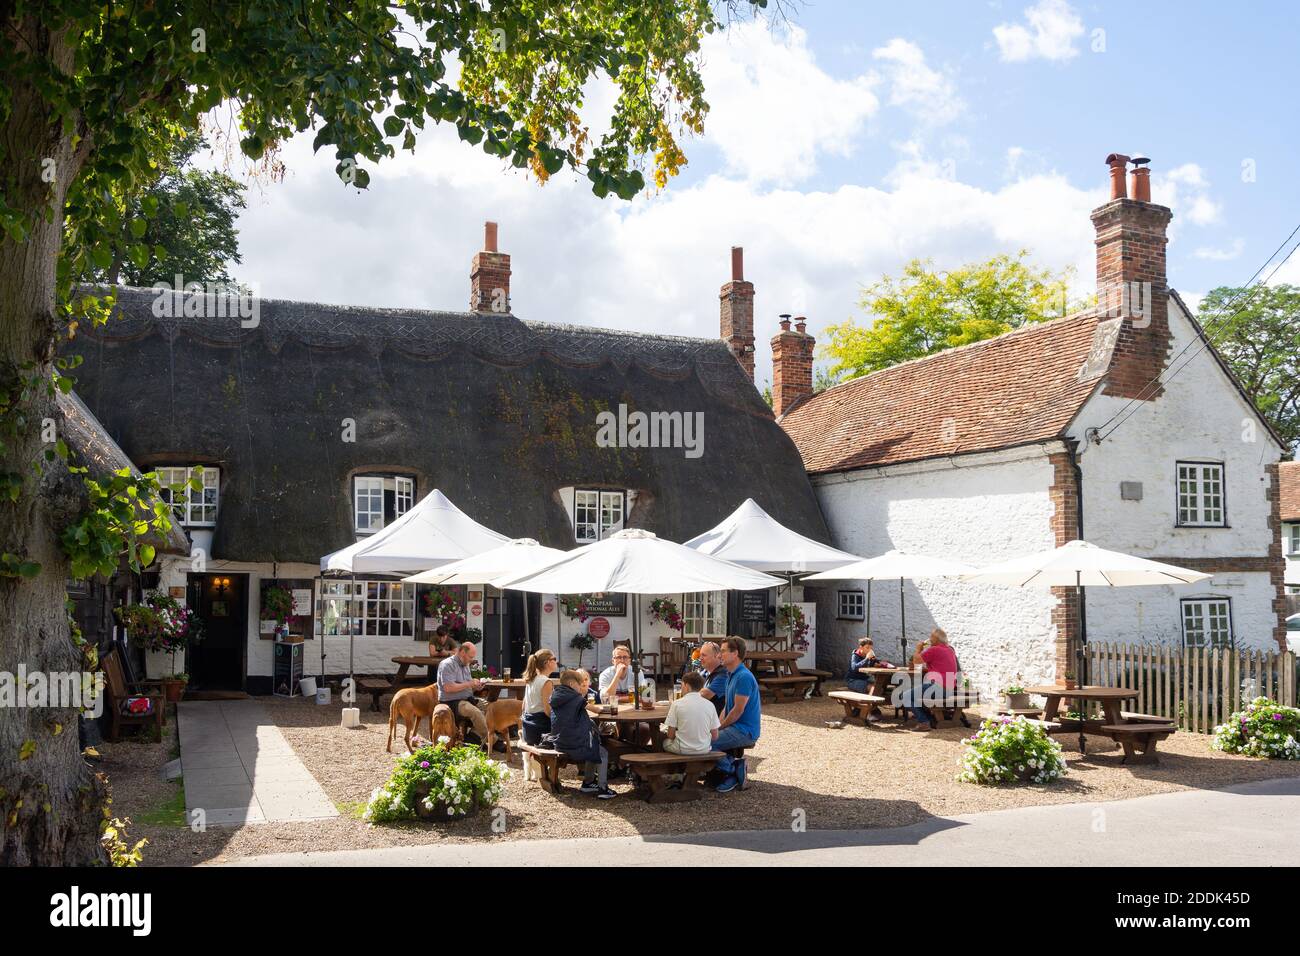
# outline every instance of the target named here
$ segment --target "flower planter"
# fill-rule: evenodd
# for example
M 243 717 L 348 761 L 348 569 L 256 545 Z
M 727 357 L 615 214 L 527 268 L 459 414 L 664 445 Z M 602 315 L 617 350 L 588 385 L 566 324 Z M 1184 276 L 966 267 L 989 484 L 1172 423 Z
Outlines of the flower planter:
M 1032 707 L 1030 695 L 1027 693 L 1007 693 L 1007 705 L 1010 710 L 1026 710 Z
M 1078 689 L 1078 685 L 1076 680 L 1072 678 L 1057 678 L 1055 681 L 1055 685 L 1059 688 L 1068 689 L 1066 690 Z
M 182 699 L 188 681 L 168 678 L 163 678 L 162 683 L 166 703 L 179 703 Z

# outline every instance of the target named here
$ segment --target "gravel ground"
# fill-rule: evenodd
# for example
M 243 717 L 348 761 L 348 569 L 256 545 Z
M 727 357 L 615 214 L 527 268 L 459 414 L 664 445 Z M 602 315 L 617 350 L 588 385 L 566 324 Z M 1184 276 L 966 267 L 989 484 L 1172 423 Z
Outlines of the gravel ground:
M 579 795 L 553 796 L 521 778 L 517 753 L 501 804 L 506 811 L 507 833 L 492 834 L 488 814 L 453 824 L 369 827 L 358 816 L 371 791 L 385 780 L 398 753 L 386 754 L 387 717 L 363 711 L 363 727 L 347 731 L 338 725 L 338 709 L 296 699 L 264 698 L 260 700 L 342 813 L 335 820 L 212 828 L 200 835 L 181 828 L 133 825 L 131 837 L 148 836 L 145 865 L 181 865 L 270 853 L 456 841 L 610 836 L 789 827 L 800 810 L 810 830 L 902 826 L 925 818 L 1043 804 L 1122 799 L 1189 788 L 1212 789 L 1268 777 L 1300 775 L 1300 764 L 1227 756 L 1210 750 L 1208 736 L 1177 733 L 1160 745 L 1161 763 L 1156 766 L 1120 766 L 1121 749 L 1106 738 L 1089 737 L 1087 759 L 1080 762 L 1075 737 L 1060 737 L 1069 769 L 1065 778 L 1049 786 L 985 787 L 955 781 L 965 729 L 953 725 L 927 734 L 903 730 L 888 721 L 873 727 L 826 728 L 825 721 L 840 715 L 839 705 L 823 698 L 766 707 L 761 740 L 750 756 L 750 788 L 727 795 L 711 793 L 693 803 L 651 806 L 627 794 L 627 784 L 614 782 L 619 798 L 606 802 Z M 157 778 L 157 767 L 169 757 L 164 746 L 130 743 L 113 746 L 104 766 L 113 782 L 118 815 L 161 803 L 171 792 Z

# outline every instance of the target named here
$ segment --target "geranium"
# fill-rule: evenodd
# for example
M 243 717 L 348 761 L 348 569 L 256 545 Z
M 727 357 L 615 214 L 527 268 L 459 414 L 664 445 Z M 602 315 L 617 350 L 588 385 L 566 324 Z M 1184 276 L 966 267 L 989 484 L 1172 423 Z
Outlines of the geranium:
M 1256 697 L 1244 710 L 1233 713 L 1224 724 L 1215 728 L 1212 747 L 1223 752 L 1264 758 L 1294 760 L 1300 757 L 1300 709 L 1281 705 L 1265 697 Z
M 780 629 L 790 633 L 793 646 L 799 649 L 805 649 L 807 645 L 806 637 L 809 627 L 808 623 L 801 608 L 794 604 L 783 604 L 778 611 L 778 624 Z
M 466 627 L 466 620 L 463 607 L 459 603 L 454 592 L 440 588 L 435 588 L 425 595 L 426 616 L 433 618 L 447 628 L 450 635 L 458 641 L 463 640 L 463 633 Z
M 652 621 L 662 623 L 681 634 L 684 628 L 684 620 L 675 602 L 668 598 L 658 598 L 649 602 L 649 616 Z
M 115 607 L 114 614 L 126 629 L 133 644 L 145 650 L 172 653 L 187 646 L 190 641 L 201 639 L 201 621 L 192 610 L 164 592 L 156 591 L 146 594 L 143 601 L 133 605 Z
M 445 737 L 436 743 L 399 758 L 388 782 L 374 790 L 363 814 L 363 819 L 372 824 L 433 817 L 458 819 L 498 802 L 510 772 L 504 763 L 493 761 L 480 748 L 463 746 L 447 749 Z
M 985 720 L 978 731 L 963 742 L 966 748 L 961 759 L 963 770 L 956 776 L 959 781 L 983 784 L 997 784 L 1027 782 L 1044 784 L 1059 778 L 1066 772 L 1061 746 L 1041 728 L 1020 717 L 1011 718 L 1004 716 Z
M 588 595 L 561 595 L 559 599 L 561 606 L 568 617 L 572 619 L 576 618 L 581 623 L 585 623 L 589 616 L 588 611 Z

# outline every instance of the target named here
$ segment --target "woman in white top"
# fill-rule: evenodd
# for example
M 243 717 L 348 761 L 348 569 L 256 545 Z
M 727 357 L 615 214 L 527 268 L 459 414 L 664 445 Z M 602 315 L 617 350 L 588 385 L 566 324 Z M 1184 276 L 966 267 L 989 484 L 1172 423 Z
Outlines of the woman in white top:
M 524 713 L 522 721 L 522 731 L 525 743 L 536 746 L 543 734 L 551 732 L 550 693 L 552 678 L 558 667 L 553 651 L 544 648 L 529 656 L 525 670 Z

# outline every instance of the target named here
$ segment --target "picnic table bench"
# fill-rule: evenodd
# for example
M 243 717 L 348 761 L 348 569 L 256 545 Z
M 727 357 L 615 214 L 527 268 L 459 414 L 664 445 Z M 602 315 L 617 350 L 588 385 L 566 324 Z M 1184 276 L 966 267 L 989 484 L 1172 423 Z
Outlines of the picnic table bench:
M 756 678 L 760 688 L 760 696 L 766 695 L 767 702 L 773 703 L 778 702 L 804 699 L 818 679 L 814 677 L 798 675 L 800 676 L 760 676 Z
M 1047 701 L 1043 714 L 1045 721 L 1059 721 L 1063 732 L 1078 732 L 1080 752 L 1086 753 L 1085 733 L 1093 733 L 1111 738 L 1124 748 L 1123 764 L 1132 758 L 1135 763 L 1158 763 L 1156 752 L 1158 742 L 1177 732 L 1174 723 L 1166 718 L 1130 711 L 1120 711 L 1120 702 L 1132 700 L 1138 696 L 1137 691 L 1125 688 L 1094 686 L 1068 688 L 1052 685 L 1027 688 L 1028 693 L 1046 697 Z M 1074 700 L 1077 707 L 1081 702 L 1094 701 L 1099 703 L 1104 714 L 1101 719 L 1058 716 L 1061 702 L 1065 697 Z
M 804 676 L 810 676 L 815 678 L 815 682 L 813 685 L 811 696 L 818 697 L 822 697 L 822 684 L 825 680 L 829 680 L 833 676 L 832 672 L 824 670 L 812 668 L 800 668 L 799 673 Z
M 844 720 L 858 720 L 866 725 L 871 714 L 875 712 L 880 705 L 887 702 L 886 697 L 845 690 L 829 691 L 829 698 L 838 701 L 844 709 Z
M 565 766 L 578 763 L 562 752 L 529 744 L 521 740 L 514 745 L 526 754 L 534 758 L 542 769 L 538 782 L 545 791 L 555 794 L 561 794 L 565 789 L 560 782 L 560 770 Z
M 393 678 L 382 675 L 378 676 L 359 677 L 355 680 L 358 692 L 369 694 L 371 698 L 370 710 L 382 713 L 381 697 L 403 687 L 420 687 L 427 686 L 431 681 L 411 677 L 404 679 L 399 686 Z
M 654 804 L 690 801 L 700 798 L 704 792 L 700 784 L 701 776 L 713 768 L 723 755 L 720 751 L 697 755 L 682 755 L 669 752 L 624 753 L 620 759 L 633 772 L 645 791 L 646 802 Z M 668 775 L 683 774 L 683 779 L 680 787 L 670 787 L 666 779 Z
M 1131 759 L 1136 763 L 1158 763 L 1157 744 L 1175 732 L 1176 728 L 1170 723 L 1132 722 L 1104 725 L 1100 729 L 1123 747 L 1124 753 L 1120 763 L 1126 763 Z

